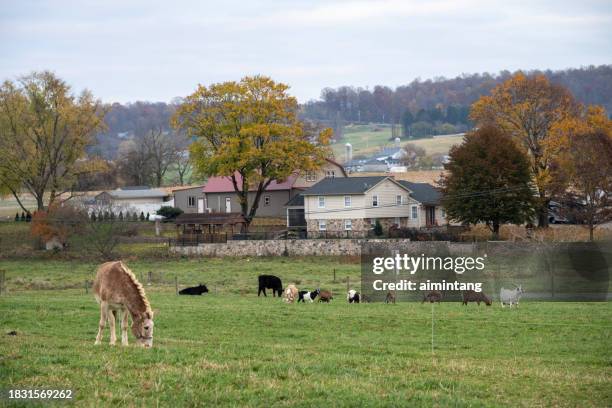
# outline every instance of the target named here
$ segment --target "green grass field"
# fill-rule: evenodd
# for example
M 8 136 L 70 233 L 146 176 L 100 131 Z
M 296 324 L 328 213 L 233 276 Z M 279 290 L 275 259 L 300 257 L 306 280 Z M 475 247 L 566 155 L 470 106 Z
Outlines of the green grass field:
M 448 303 L 434 306 L 434 350 L 432 355 L 432 306 L 416 303 L 348 305 L 344 299 L 346 276 L 356 286 L 360 266 L 345 259 L 259 259 L 128 261 L 137 276 L 164 271 L 165 283 L 146 287 L 155 312 L 155 348 L 147 350 L 136 347 L 109 346 L 107 330 L 104 345 L 93 347 L 99 312 L 91 293 L 85 294 L 83 281 L 92 277 L 96 264 L 62 261 L 2 260 L 0 268 L 6 270 L 9 293 L 0 297 L 0 388 L 74 388 L 77 405 L 166 406 L 325 406 L 611 406 L 612 352 L 609 339 L 612 334 L 611 304 L 607 303 L 552 303 L 522 302 L 520 310 Z M 320 287 L 333 290 L 337 297 L 332 304 L 285 305 L 277 298 L 256 297 L 256 276 L 261 273 L 276 273 L 285 283 L 296 282 L 300 288 Z M 173 274 L 184 284 L 206 283 L 212 292 L 201 297 L 181 297 L 174 295 Z M 338 276 L 333 283 L 333 268 Z
M 384 125 L 354 125 L 345 127 L 344 136 L 341 142 L 331 145 L 332 150 L 336 158 L 344 159 L 345 153 L 345 143 L 351 143 L 353 147 L 353 156 L 365 155 L 369 155 L 377 151 L 382 147 L 389 147 L 393 145 L 391 138 L 391 127 Z M 438 154 L 447 154 L 450 149 L 453 145 L 461 143 L 462 137 L 455 135 L 449 135 L 432 138 L 415 139 L 415 140 L 402 139 L 402 144 L 412 143 L 425 149 L 427 155 Z

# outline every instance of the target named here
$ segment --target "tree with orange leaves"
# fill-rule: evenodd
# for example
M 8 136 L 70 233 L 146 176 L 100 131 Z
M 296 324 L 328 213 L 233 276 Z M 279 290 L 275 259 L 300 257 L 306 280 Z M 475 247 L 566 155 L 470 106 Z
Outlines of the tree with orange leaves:
M 529 155 L 532 176 L 539 195 L 538 214 L 538 226 L 548 226 L 548 205 L 551 193 L 550 188 L 552 181 L 550 169 L 555 150 L 552 146 L 557 145 L 549 139 L 555 136 L 553 131 L 577 114 L 578 106 L 570 92 L 564 87 L 550 83 L 544 75 L 527 76 L 521 73 L 517 73 L 511 78 L 491 91 L 491 95 L 482 97 L 472 105 L 470 116 L 478 128 L 487 125 L 493 125 L 501 129 L 512 137 Z

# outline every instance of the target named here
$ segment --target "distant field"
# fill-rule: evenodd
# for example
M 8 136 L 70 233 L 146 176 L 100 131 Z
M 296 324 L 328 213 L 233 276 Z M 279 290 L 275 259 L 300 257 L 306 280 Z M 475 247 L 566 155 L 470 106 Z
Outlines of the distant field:
M 176 297 L 173 284 L 145 286 L 156 315 L 153 350 L 136 348 L 130 332 L 131 347 L 108 346 L 108 328 L 101 346 L 93 346 L 100 312 L 91 293 L 85 295 L 82 281 L 93 276 L 95 264 L 63 261 L 0 261 L 0 269 L 6 269 L 10 293 L 0 298 L 0 388 L 69 388 L 75 390 L 76 406 L 329 406 L 424 406 L 457 407 L 480 406 L 611 406 L 612 353 L 608 344 L 612 332 L 611 303 L 522 302 L 520 309 L 503 309 L 496 303 L 491 307 L 445 303 L 434 306 L 418 303 L 348 305 L 344 297 L 346 275 L 356 284 L 360 266 L 322 259 L 260 259 L 127 261 L 138 277 L 150 271 L 178 274 L 181 284 L 207 283 L 212 292 L 200 297 Z M 331 304 L 284 304 L 277 298 L 255 296 L 258 273 L 273 273 L 308 290 L 318 284 L 334 291 L 335 297 Z M 434 349 L 432 354 L 432 313 L 435 321 Z M 332 269 L 337 268 L 338 283 L 332 283 Z M 29 290 L 43 286 L 49 290 Z
M 340 161 L 344 160 L 345 154 L 345 143 L 351 143 L 353 147 L 353 156 L 372 154 L 384 146 L 392 146 L 391 135 L 391 127 L 387 125 L 356 125 L 345 127 L 343 140 L 331 146 L 335 156 Z M 461 135 L 449 135 L 445 136 L 437 136 L 434 138 L 418 139 L 412 140 L 406 139 L 402 139 L 402 144 L 412 143 L 425 149 L 427 155 L 436 154 L 447 154 L 450 149 L 453 145 L 461 143 L 462 139 Z

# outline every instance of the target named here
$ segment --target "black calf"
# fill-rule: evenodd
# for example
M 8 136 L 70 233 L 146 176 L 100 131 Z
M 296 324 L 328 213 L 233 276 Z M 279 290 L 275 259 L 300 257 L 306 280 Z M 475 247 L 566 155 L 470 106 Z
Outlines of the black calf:
M 200 286 L 190 287 L 186 288 L 179 291 L 179 295 L 201 295 L 205 293 L 209 292 L 206 286 L 202 284 L 198 285 Z

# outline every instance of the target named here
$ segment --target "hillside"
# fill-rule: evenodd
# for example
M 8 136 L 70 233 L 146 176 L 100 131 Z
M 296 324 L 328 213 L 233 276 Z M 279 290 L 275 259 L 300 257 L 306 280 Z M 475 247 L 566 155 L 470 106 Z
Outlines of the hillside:
M 370 125 L 349 125 L 344 127 L 344 136 L 342 140 L 331 145 L 335 157 L 340 162 L 345 162 L 345 144 L 350 143 L 353 148 L 353 157 L 367 156 L 372 154 L 384 147 L 393 146 L 391 127 L 385 124 L 372 124 Z M 451 135 L 445 135 L 426 138 L 412 139 L 402 138 L 401 144 L 411 143 L 426 150 L 426 155 L 441 154 L 446 155 L 453 145 L 461 143 L 462 138 L 462 134 L 455 134 Z

